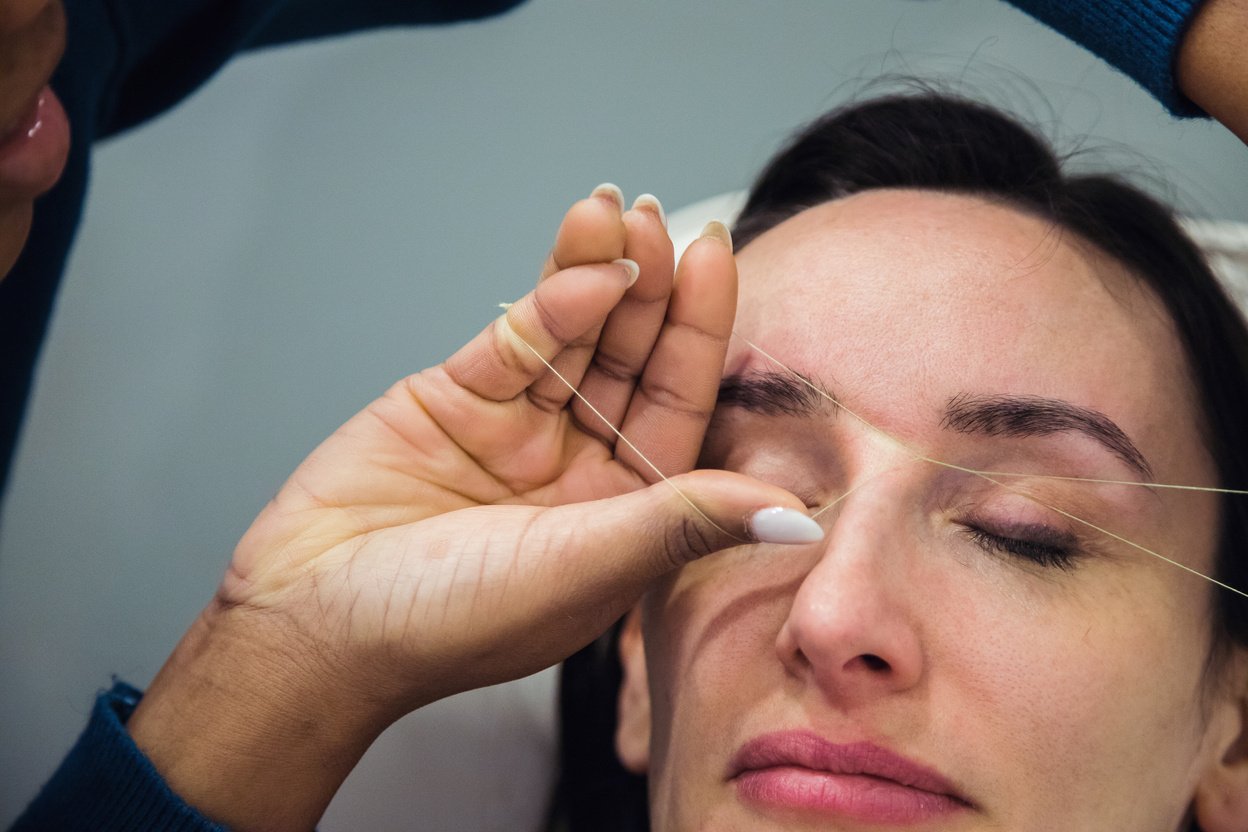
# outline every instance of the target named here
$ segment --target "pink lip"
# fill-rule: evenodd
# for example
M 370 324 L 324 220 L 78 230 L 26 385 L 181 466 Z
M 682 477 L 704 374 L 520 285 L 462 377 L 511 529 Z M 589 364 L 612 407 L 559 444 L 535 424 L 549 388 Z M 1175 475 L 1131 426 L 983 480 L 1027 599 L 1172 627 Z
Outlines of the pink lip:
M 969 810 L 971 805 L 947 779 L 930 769 L 871 743 L 834 744 L 809 731 L 787 731 L 761 735 L 744 744 L 732 759 L 727 775 L 745 801 L 765 809 L 830 816 L 867 823 L 914 824 Z
M 45 86 L 32 101 L 26 114 L 16 126 L 0 139 L 0 196 L 15 195 L 31 198 L 51 188 L 59 178 L 64 168 L 69 148 L 69 126 L 67 117 L 61 103 L 51 88 Z

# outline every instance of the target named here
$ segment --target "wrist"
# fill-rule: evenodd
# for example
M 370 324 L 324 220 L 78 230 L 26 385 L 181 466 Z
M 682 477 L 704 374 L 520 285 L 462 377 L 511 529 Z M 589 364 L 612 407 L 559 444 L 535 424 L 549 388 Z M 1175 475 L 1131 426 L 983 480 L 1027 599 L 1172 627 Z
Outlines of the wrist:
M 1067 0 L 1007 0 L 1012 4 L 1084 47 L 1140 84 L 1176 116 L 1193 116 L 1202 114 L 1182 92 L 1175 78 L 1176 59 L 1181 39 L 1203 0 L 1089 0 L 1082 2 Z
M 360 695 L 333 660 L 269 615 L 213 605 L 200 615 L 153 682 L 127 724 L 131 736 L 175 793 L 206 816 L 236 829 L 294 830 L 313 828 L 340 785 L 374 739 L 397 717 L 384 704 Z
M 1240 139 L 1248 143 L 1248 74 L 1242 70 L 1244 49 L 1248 42 L 1248 0 L 1206 0 L 1194 18 L 1180 46 L 1176 63 L 1178 85 L 1186 96 L 1237 134 Z

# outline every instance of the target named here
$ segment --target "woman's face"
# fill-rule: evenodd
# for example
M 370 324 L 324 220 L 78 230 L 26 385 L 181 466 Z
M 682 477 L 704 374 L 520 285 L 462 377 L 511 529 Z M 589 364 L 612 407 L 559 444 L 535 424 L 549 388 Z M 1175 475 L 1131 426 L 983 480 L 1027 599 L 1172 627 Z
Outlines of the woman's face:
M 1212 585 L 1071 517 L 1077 517 L 1207 574 L 1212 571 L 1218 503 L 1210 495 L 1052 478 L 1216 485 L 1177 339 L 1158 301 L 1118 266 L 1042 220 L 967 196 L 894 189 L 869 192 L 807 210 L 750 243 L 739 256 L 742 284 L 737 331 L 844 403 L 839 411 L 736 338 L 703 462 L 781 484 L 823 512 L 824 541 L 804 547 L 746 546 L 690 564 L 648 595 L 642 609 L 644 639 L 625 637 L 620 751 L 626 763 L 649 772 L 654 827 L 660 832 L 790 829 L 1117 830 L 1170 832 L 1182 826 L 1198 793 L 1201 824 L 1217 830 L 1242 792 L 1241 703 L 1208 675 Z M 1015 476 L 987 479 L 916 457 Z

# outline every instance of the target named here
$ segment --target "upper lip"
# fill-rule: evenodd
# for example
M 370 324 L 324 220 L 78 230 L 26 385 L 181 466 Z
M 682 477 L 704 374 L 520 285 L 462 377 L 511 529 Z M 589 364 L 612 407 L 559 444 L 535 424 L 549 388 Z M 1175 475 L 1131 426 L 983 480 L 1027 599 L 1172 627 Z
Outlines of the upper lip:
M 868 776 L 892 781 L 906 787 L 948 796 L 970 805 L 970 801 L 962 795 L 948 779 L 930 768 L 870 742 L 834 743 L 806 730 L 772 732 L 753 738 L 740 747 L 730 762 L 728 772 L 729 780 L 750 771 L 779 767 L 797 767 L 834 774 Z

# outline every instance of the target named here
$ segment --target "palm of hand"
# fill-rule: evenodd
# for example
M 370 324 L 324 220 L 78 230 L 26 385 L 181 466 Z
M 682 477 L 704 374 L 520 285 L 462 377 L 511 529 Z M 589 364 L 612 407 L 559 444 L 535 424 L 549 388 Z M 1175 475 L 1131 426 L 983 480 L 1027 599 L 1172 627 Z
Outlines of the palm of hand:
M 636 209 L 622 216 L 611 201 L 599 198 L 581 202 L 567 214 L 539 287 L 445 363 L 401 381 L 340 429 L 304 462 L 240 543 L 220 596 L 229 604 L 282 612 L 308 637 L 369 660 L 387 683 L 420 687 L 423 699 L 528 673 L 561 658 L 605 628 L 637 595 L 577 608 L 557 588 L 621 580 L 601 563 L 590 567 L 594 516 L 582 504 L 639 490 L 657 479 L 629 448 L 616 448 L 615 436 L 533 353 L 540 352 L 669 474 L 691 469 L 713 404 L 735 304 L 735 277 L 730 251 L 720 244 L 696 246 L 673 286 L 671 245 L 656 213 Z M 624 255 L 640 264 L 641 276 L 630 288 L 627 267 L 611 262 Z M 541 624 L 541 638 L 500 639 L 500 633 L 532 631 Z M 477 656 L 478 674 L 464 672 L 464 655 Z M 454 680 L 439 671 L 454 665 Z

